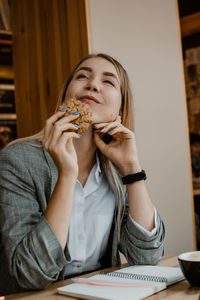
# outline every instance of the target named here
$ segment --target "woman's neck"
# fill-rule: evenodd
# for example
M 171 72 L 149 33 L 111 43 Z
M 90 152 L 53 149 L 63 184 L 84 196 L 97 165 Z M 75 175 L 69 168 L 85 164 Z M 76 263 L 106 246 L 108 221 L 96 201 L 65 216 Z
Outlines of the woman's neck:
M 88 130 L 87 132 L 83 134 L 83 136 L 79 139 L 74 140 L 74 146 L 76 150 L 78 162 L 79 170 L 79 174 L 78 178 L 80 182 L 84 185 L 91 170 L 95 163 L 96 159 L 96 146 L 94 142 L 93 141 L 92 130 L 90 131 Z

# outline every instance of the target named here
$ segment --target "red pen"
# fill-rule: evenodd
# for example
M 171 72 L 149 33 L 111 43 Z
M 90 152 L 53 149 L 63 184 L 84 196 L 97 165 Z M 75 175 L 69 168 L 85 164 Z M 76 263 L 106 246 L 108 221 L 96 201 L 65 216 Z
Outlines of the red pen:
M 81 284 L 86 284 L 98 286 L 110 287 L 131 288 L 143 288 L 156 287 L 156 286 L 150 283 L 147 285 L 148 284 L 138 283 L 122 282 L 116 281 L 106 280 L 87 278 L 74 278 L 70 280 L 74 281 L 73 282 Z

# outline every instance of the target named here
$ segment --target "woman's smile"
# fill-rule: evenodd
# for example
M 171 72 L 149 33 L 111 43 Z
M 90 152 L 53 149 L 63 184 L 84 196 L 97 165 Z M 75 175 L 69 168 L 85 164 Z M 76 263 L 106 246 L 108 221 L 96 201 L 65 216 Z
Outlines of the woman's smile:
M 81 100 L 83 102 L 90 104 L 92 103 L 99 104 L 100 102 L 96 97 L 89 95 L 84 95 L 80 97 L 79 100 Z

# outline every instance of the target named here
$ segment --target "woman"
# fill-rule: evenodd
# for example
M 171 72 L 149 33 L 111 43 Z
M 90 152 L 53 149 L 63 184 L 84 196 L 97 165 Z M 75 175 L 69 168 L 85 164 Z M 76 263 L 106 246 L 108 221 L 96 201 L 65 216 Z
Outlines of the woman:
M 119 250 L 123 253 L 130 264 L 154 264 L 161 259 L 164 249 L 164 226 L 156 210 L 153 206 L 144 183 L 145 175 L 141 169 L 136 148 L 135 136 L 133 132 L 133 116 L 131 92 L 126 72 L 120 64 L 110 56 L 103 54 L 86 56 L 76 67 L 64 88 L 61 98 L 58 102 L 55 114 L 47 120 L 44 130 L 35 136 L 19 140 L 0 152 L 0 184 L 1 260 L 1 278 L 10 283 L 8 288 L 3 294 L 30 289 L 39 289 L 47 287 L 51 282 L 80 273 L 120 264 Z M 65 112 L 57 110 L 59 105 L 71 98 L 89 103 L 93 114 L 93 125 L 81 136 L 76 133 L 77 127 L 71 123 L 74 119 L 78 119 L 78 115 L 65 116 Z M 111 141 L 106 143 L 102 136 L 111 136 Z

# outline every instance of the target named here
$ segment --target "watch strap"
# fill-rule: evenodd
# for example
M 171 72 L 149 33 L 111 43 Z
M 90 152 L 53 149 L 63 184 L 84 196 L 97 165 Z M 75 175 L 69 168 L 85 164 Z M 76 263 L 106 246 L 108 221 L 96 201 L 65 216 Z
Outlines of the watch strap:
M 122 178 L 122 183 L 125 184 L 130 184 L 134 182 L 142 180 L 146 180 L 147 176 L 146 178 L 146 174 L 144 170 L 140 170 L 142 171 L 134 174 L 129 174 L 123 177 Z

